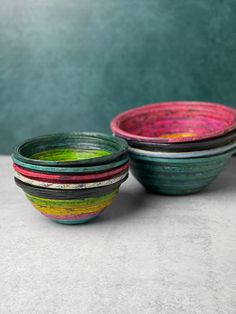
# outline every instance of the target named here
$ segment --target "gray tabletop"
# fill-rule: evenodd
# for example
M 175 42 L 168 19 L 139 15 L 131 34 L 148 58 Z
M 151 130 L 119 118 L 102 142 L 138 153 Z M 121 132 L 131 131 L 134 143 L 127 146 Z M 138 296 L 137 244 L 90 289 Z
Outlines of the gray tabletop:
M 182 313 L 217 314 L 236 313 L 236 185 L 236 158 L 233 158 L 217 180 L 201 193 L 183 197 L 172 197 L 147 194 L 139 183 L 131 176 L 121 189 L 119 196 L 101 217 L 87 224 L 76 226 L 67 226 L 51 222 L 34 210 L 24 196 L 22 191 L 13 184 L 10 157 L 0 157 L 0 210 L 1 214 L 0 227 L 1 236 L 0 247 L 1 251 L 0 268 L 0 313 L 30 313 L 93 313 L 97 314 L 110 313 L 135 314 L 152 313 L 175 314 Z

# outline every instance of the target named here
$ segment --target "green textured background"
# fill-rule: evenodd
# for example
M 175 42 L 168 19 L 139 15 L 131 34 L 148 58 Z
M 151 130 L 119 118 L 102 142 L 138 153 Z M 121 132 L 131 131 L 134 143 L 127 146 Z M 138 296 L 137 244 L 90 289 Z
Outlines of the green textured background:
M 199 100 L 214 101 L 236 107 L 236 0 L 230 0 L 103 0 L 0 0 L 0 153 L 9 153 L 14 144 L 25 138 L 44 133 L 75 130 L 82 131 L 109 131 L 109 121 L 116 113 L 129 108 L 156 101 L 175 100 Z

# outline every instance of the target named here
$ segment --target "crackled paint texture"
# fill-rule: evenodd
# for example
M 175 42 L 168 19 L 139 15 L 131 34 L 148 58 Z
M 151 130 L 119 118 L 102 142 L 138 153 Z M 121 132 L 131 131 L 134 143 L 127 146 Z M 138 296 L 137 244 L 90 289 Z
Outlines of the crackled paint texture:
M 119 0 L 83 0 L 77 1 L 53 0 L 49 1 L 19 0 L 0 0 L 0 149 L 2 153 L 9 153 L 14 145 L 25 138 L 44 133 L 75 130 L 88 130 L 109 131 L 109 122 L 115 114 L 129 108 L 158 101 L 175 100 L 206 100 L 236 106 L 236 57 L 236 44 L 235 40 L 236 26 L 236 0 L 200 0 L 196 1 L 190 0 L 175 1 L 171 0 Z

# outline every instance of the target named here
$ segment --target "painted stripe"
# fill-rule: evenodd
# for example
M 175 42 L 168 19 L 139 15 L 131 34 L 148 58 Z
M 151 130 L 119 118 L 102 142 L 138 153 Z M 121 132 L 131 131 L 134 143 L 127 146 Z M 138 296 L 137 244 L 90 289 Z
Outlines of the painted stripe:
M 121 166 L 114 169 L 99 173 L 85 174 L 77 175 L 71 174 L 73 175 L 59 174 L 50 174 L 38 172 L 31 171 L 14 164 L 13 165 L 14 170 L 23 175 L 26 177 L 36 180 L 38 179 L 41 181 L 56 183 L 59 181 L 59 183 L 64 182 L 77 183 L 90 182 L 109 179 L 117 174 L 121 173 L 126 170 L 128 170 L 128 163 L 125 163 L 125 164 Z
M 42 214 L 45 216 L 52 219 L 61 220 L 79 220 L 84 219 L 91 218 L 98 215 L 104 211 L 102 210 L 100 211 L 99 211 L 95 213 L 84 214 L 78 215 L 66 215 L 62 216 L 58 215 Z
M 129 146 L 129 152 L 139 155 L 151 157 L 170 158 L 190 158 L 210 156 L 219 154 L 227 152 L 233 150 L 236 146 L 236 142 L 234 142 L 234 143 L 220 147 L 206 150 L 195 151 L 187 152 L 176 152 L 178 153 L 170 152 L 150 151 L 136 148 Z
M 89 213 L 94 213 L 99 211 L 108 206 L 112 203 L 113 199 L 112 199 L 108 201 L 92 207 L 87 207 L 85 204 L 84 208 L 77 208 L 72 209 L 67 207 L 65 208 L 47 208 L 41 207 L 35 204 L 32 205 L 36 208 L 34 209 L 36 209 L 42 213 L 53 215 L 66 215 L 70 214 L 77 215 Z
M 53 199 L 41 198 L 27 194 L 26 195 L 27 198 L 32 202 L 34 202 L 41 205 L 45 207 L 51 206 L 55 206 L 60 207 L 60 206 L 64 207 L 66 206 L 73 207 L 84 206 L 85 202 L 88 205 L 90 205 L 105 201 L 117 195 L 118 193 L 118 189 L 117 189 L 111 193 L 95 198 L 87 198 L 80 200 L 82 199 L 62 200 L 57 200 Z
M 85 183 L 71 184 L 59 184 L 44 182 L 30 179 L 26 177 L 15 171 L 14 172 L 14 176 L 23 182 L 34 186 L 42 187 L 52 189 L 64 189 L 62 190 L 71 189 L 90 189 L 90 188 L 106 186 L 111 185 L 118 182 L 126 177 L 128 172 L 126 172 L 123 174 L 114 178 L 107 180 L 96 182 Z

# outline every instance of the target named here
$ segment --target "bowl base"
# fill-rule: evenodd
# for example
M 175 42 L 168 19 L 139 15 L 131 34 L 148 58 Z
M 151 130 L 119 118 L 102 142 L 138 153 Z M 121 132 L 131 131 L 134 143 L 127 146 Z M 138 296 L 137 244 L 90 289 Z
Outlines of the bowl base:
M 98 217 L 98 215 L 94 216 L 90 218 L 77 220 L 61 220 L 51 219 L 52 221 L 62 224 L 70 225 L 83 224 L 88 222 Z

